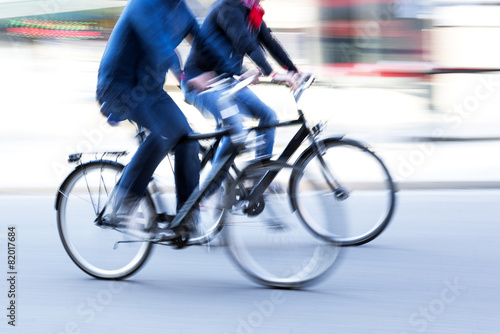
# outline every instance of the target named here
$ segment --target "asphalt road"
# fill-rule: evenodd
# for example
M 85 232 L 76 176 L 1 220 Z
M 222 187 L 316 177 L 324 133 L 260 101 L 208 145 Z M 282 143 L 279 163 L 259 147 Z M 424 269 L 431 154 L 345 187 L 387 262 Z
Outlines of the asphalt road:
M 261 287 L 250 280 L 234 267 L 223 249 L 195 247 L 179 251 L 157 246 L 146 266 L 134 276 L 124 281 L 101 281 L 89 277 L 73 264 L 63 249 L 57 233 L 53 196 L 0 196 L 0 265 L 3 277 L 0 281 L 0 307 L 3 311 L 0 326 L 2 333 L 207 333 L 396 333 L 497 333 L 500 323 L 497 312 L 500 300 L 498 236 L 500 232 L 500 190 L 468 191 L 403 191 L 398 194 L 399 202 L 393 222 L 385 233 L 370 244 L 345 250 L 342 261 L 328 278 L 313 286 L 300 290 L 280 290 Z M 8 229 L 15 226 L 15 275 L 8 267 Z M 10 305 L 15 304 L 15 327 L 9 325 Z

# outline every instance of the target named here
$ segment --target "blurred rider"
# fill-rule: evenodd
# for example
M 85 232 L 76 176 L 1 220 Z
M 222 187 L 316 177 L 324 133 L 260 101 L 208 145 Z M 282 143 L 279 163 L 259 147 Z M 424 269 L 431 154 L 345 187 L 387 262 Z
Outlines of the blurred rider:
M 180 109 L 163 89 L 166 73 L 176 59 L 174 50 L 188 34 L 194 36 L 200 51 L 210 57 L 211 61 L 224 68 L 224 60 L 218 56 L 208 44 L 204 43 L 196 20 L 182 0 L 131 0 L 127 5 L 112 32 L 103 55 L 98 72 L 97 99 L 101 106 L 101 112 L 113 124 L 128 119 L 149 130 L 149 134 L 132 158 L 125 170 L 116 193 L 114 212 L 120 210 L 127 216 L 143 196 L 156 168 L 168 153 L 175 147 L 175 174 L 177 201 L 177 208 L 180 208 L 194 190 L 198 188 L 200 164 L 198 157 L 199 147 L 197 142 L 178 143 L 182 137 L 192 132 L 187 120 Z M 187 229 L 195 227 L 193 222 Z
M 201 30 L 207 38 L 207 42 L 214 46 L 234 70 L 227 75 L 242 75 L 240 81 L 252 75 L 263 76 L 270 76 L 275 72 L 267 60 L 265 50 L 289 73 L 282 80 L 291 82 L 297 68 L 278 41 L 276 40 L 263 20 L 264 11 L 260 4 L 260 0 L 219 0 L 212 7 L 202 25 Z M 186 101 L 194 106 L 203 113 L 207 111 L 213 115 L 219 125 L 237 124 L 241 129 L 242 115 L 258 119 L 261 126 L 271 125 L 277 123 L 276 113 L 256 96 L 249 88 L 245 88 L 235 94 L 234 100 L 239 110 L 239 114 L 223 114 L 218 102 L 221 96 L 227 89 L 201 94 L 204 86 L 197 86 L 194 79 L 202 78 L 201 83 L 225 72 L 218 62 L 206 56 L 201 45 L 195 41 L 185 65 L 183 78 L 181 85 Z M 273 149 L 275 134 L 275 128 L 256 134 L 263 135 L 264 144 L 257 148 L 256 156 L 261 158 L 271 156 Z M 229 138 L 223 138 L 220 146 L 215 154 L 213 164 L 232 150 Z M 243 60 L 246 55 L 259 67 L 243 73 Z

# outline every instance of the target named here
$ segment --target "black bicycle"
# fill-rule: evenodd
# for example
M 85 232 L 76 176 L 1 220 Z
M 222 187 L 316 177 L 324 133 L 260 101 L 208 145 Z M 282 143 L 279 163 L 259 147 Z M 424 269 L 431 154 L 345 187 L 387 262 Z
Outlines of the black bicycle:
M 387 168 L 381 159 L 365 144 L 343 136 L 324 138 L 319 137 L 324 124 L 309 126 L 301 109 L 297 108 L 298 119 L 277 124 L 271 127 L 283 127 L 299 125 L 299 129 L 280 155 L 275 161 L 288 163 L 290 159 L 295 158 L 293 165 L 307 175 L 315 175 L 314 188 L 321 188 L 321 193 L 308 191 L 308 184 L 294 176 L 289 185 L 291 203 L 311 231 L 320 237 L 343 246 L 357 246 L 370 242 L 379 236 L 389 224 L 395 209 L 397 189 Z M 202 169 L 209 164 L 219 143 L 220 137 L 212 143 L 201 149 L 201 158 Z M 293 95 L 297 104 L 302 94 L 314 81 L 314 76 L 305 73 L 303 83 L 295 91 Z M 329 219 L 323 217 L 319 219 L 313 203 L 320 203 L 331 208 L 328 213 Z M 236 165 L 232 163 L 233 177 L 240 173 Z M 253 127 L 251 131 L 264 130 L 270 127 Z M 309 146 L 304 150 L 302 145 L 309 140 Z M 251 205 L 259 205 L 252 197 Z M 323 223 L 325 219 L 329 220 L 329 224 Z
M 321 126 L 309 127 L 300 108 L 299 119 L 280 123 L 276 127 L 300 125 L 299 129 L 281 155 L 275 160 L 255 161 L 240 169 L 235 166 L 234 159 L 249 147 L 245 144 L 239 145 L 238 149 L 211 168 L 199 191 L 194 193 L 177 214 L 171 212 L 175 206 L 174 188 L 153 179 L 134 217 L 118 223 L 107 223 L 101 219 L 109 197 L 124 168 L 118 160 L 125 152 L 105 152 L 91 155 L 95 158 L 84 163 L 82 153 L 71 155 L 69 160 L 78 164 L 75 170 L 64 180 L 57 194 L 56 205 L 59 234 L 69 256 L 82 270 L 94 277 L 106 279 L 120 279 L 132 275 L 144 264 L 150 253 L 153 244 L 173 246 L 180 248 L 193 245 L 210 244 L 218 235 L 239 267 L 252 278 L 262 284 L 280 287 L 299 287 L 316 281 L 331 269 L 340 256 L 340 246 L 347 244 L 346 220 L 368 217 L 367 204 L 371 204 L 378 216 L 374 228 L 356 239 L 359 244 L 371 240 L 383 230 L 389 221 L 394 207 L 394 186 L 386 168 L 373 152 L 357 142 L 339 137 L 317 140 Z M 201 213 L 204 233 L 196 238 L 160 238 L 156 235 L 157 227 L 162 224 L 176 230 L 198 208 Z M 216 182 L 229 166 L 233 166 L 231 174 L 226 177 L 221 200 L 213 199 L 208 190 Z M 186 140 L 219 139 L 230 134 L 230 128 L 211 133 L 190 135 Z M 309 75 L 294 93 L 297 102 L 303 91 L 310 86 L 315 78 Z M 292 164 L 288 162 L 307 137 L 312 142 Z M 251 81 L 235 84 L 233 93 Z M 362 166 L 364 171 L 360 176 L 352 166 Z M 205 157 L 207 163 L 213 149 L 207 149 Z M 355 215 L 361 210 L 363 215 L 355 217 L 349 216 L 351 209 Z M 368 167 L 374 167 L 375 172 L 366 172 Z M 349 162 L 349 169 L 341 162 Z

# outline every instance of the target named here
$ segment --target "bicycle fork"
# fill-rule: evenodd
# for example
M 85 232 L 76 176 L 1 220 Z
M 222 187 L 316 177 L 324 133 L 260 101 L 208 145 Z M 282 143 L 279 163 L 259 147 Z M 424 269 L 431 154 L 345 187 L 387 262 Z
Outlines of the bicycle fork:
M 328 186 L 332 191 L 335 198 L 341 201 L 347 199 L 350 195 L 348 190 L 337 182 L 332 172 L 326 163 L 323 157 L 325 152 L 325 148 L 322 142 L 314 140 L 314 137 L 312 137 L 311 140 L 313 142 L 312 146 L 320 163 L 321 168 L 321 172 Z

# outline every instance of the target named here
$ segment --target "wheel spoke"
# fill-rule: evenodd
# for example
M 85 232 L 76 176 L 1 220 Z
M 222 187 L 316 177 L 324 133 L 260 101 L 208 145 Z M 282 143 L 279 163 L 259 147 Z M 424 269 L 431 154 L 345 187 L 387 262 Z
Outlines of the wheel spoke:
M 148 196 L 142 200 L 135 214 L 124 218 L 119 224 L 119 228 L 102 224 L 95 224 L 96 216 L 100 214 L 101 206 L 106 204 L 122 171 L 123 166 L 117 163 L 102 161 L 97 161 L 82 165 L 73 172 L 64 183 L 64 188 L 60 190 L 61 194 L 57 212 L 59 234 L 66 251 L 75 264 L 88 274 L 97 278 L 112 279 L 124 278 L 133 274 L 140 268 L 147 258 L 151 249 L 151 226 L 153 222 L 154 210 Z M 138 242 L 124 244 L 122 247 L 116 248 L 116 241 L 133 240 Z
M 258 283 L 276 287 L 289 287 L 296 288 L 316 282 L 332 269 L 340 254 L 340 246 L 317 237 L 305 229 L 299 217 L 290 204 L 290 200 L 284 191 L 294 170 L 292 166 L 279 163 L 269 163 L 265 168 L 276 175 L 272 186 L 262 195 L 258 210 L 254 209 L 245 214 L 245 199 L 248 193 L 246 186 L 253 184 L 255 179 L 252 175 L 258 175 L 260 166 L 250 166 L 245 169 L 229 195 L 234 201 L 231 205 L 232 209 L 226 211 L 225 237 L 231 257 L 240 268 Z
M 292 180 L 292 200 L 306 226 L 314 233 L 320 237 L 345 245 L 358 245 L 371 241 L 381 233 L 387 226 L 392 216 L 395 203 L 394 185 L 388 171 L 380 159 L 372 152 L 356 141 L 331 139 L 320 143 L 323 147 L 320 155 L 312 148 L 306 151 L 296 163 L 303 172 Z M 323 215 L 315 209 L 314 203 L 328 207 L 328 215 Z M 336 186 L 332 188 L 331 178 L 334 174 Z

